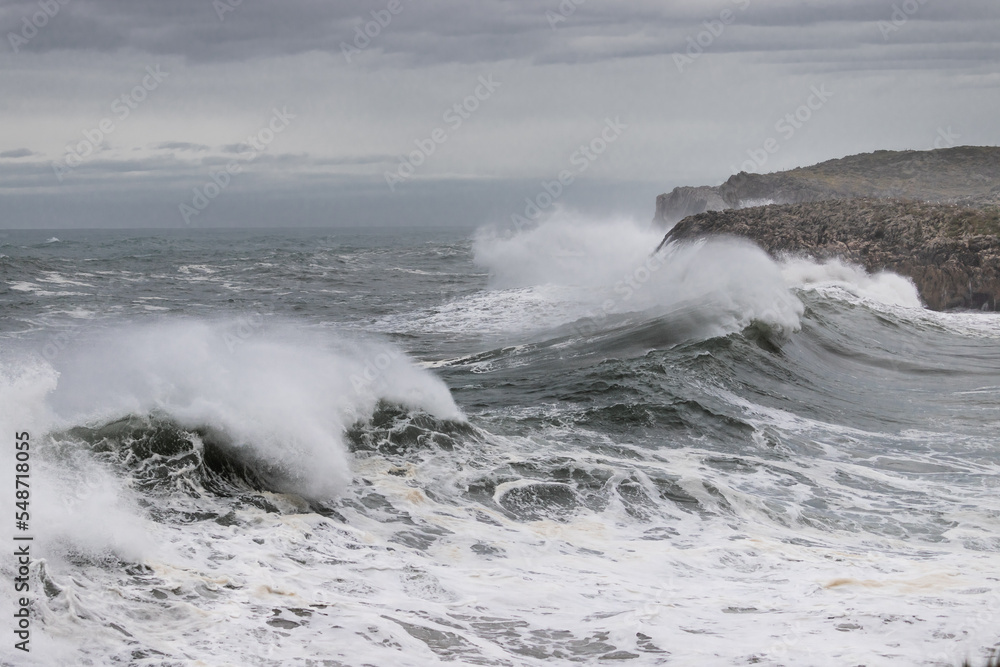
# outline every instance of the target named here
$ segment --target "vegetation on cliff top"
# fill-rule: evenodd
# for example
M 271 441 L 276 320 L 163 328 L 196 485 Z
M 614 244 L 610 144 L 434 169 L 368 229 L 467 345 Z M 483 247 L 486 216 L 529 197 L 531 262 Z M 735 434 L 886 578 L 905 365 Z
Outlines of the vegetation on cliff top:
M 774 174 L 748 175 L 766 181 L 794 181 L 819 193 L 825 192 L 831 198 L 876 197 L 915 200 L 919 201 L 984 205 L 1000 203 L 1000 147 L 963 147 L 925 151 L 879 151 L 851 156 Z
M 718 187 L 682 187 L 657 197 L 656 221 L 667 225 L 703 211 L 745 207 L 759 201 L 783 204 L 859 198 L 900 199 L 936 203 L 948 203 L 980 208 L 1000 207 L 1000 147 L 963 147 L 927 151 L 880 151 L 831 160 L 812 166 L 765 174 L 740 172 Z

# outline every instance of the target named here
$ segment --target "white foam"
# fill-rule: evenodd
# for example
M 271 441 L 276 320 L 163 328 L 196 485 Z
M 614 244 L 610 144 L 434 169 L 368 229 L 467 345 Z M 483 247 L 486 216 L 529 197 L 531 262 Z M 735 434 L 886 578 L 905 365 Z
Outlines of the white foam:
M 742 209 L 772 205 L 777 204 L 776 200 L 769 198 L 759 198 L 755 199 L 749 199 L 738 201 L 738 208 Z
M 33 293 L 38 296 L 59 296 L 63 297 L 70 296 L 90 296 L 86 293 L 78 292 L 62 292 L 52 291 L 44 289 L 39 285 L 35 283 L 27 281 L 15 281 L 8 283 L 9 289 L 17 291 Z
M 906 308 L 921 308 L 922 304 L 916 287 L 911 279 L 886 271 L 869 274 L 862 267 L 850 264 L 838 259 L 833 259 L 821 262 L 799 257 L 789 257 L 780 262 L 782 274 L 789 286 L 804 289 L 839 288 L 854 296 L 881 304 Z
M 808 665 L 954 664 L 995 640 L 1000 599 L 996 571 L 1000 470 L 985 462 L 947 462 L 980 482 L 959 486 L 931 475 L 919 479 L 891 470 L 890 457 L 943 466 L 932 454 L 879 452 L 887 465 L 871 466 L 851 446 L 889 436 L 810 419 L 719 392 L 760 435 L 770 428 L 808 442 L 825 456 L 776 457 L 773 444 L 748 438 L 735 473 L 712 465 L 719 449 L 675 442 L 647 450 L 623 437 L 563 425 L 557 409 L 528 401 L 508 410 L 538 417 L 528 437 L 500 437 L 482 431 L 450 448 L 427 446 L 400 457 L 371 453 L 348 463 L 342 427 L 370 412 L 379 396 L 413 405 L 445 418 L 462 419 L 444 384 L 385 344 L 356 342 L 271 321 L 247 330 L 245 322 L 173 321 L 79 337 L 49 365 L 26 357 L 0 359 L 0 430 L 38 433 L 137 413 L 159 412 L 190 427 L 206 425 L 298 476 L 295 491 L 320 496 L 343 493 L 346 523 L 310 514 L 296 497 L 265 493 L 279 514 L 209 496 L 195 501 L 149 494 L 144 502 L 186 503 L 202 514 L 233 512 L 237 526 L 210 519 L 154 523 L 124 480 L 69 450 L 37 469 L 39 545 L 61 594 L 36 598 L 37 665 L 53 666 L 134 661 L 136 647 L 161 651 L 164 661 L 230 665 L 335 661 L 345 664 L 587 664 L 628 651 L 631 664 Z M 777 265 L 752 246 L 722 241 L 676 247 L 643 282 L 636 275 L 660 237 L 633 224 L 553 223 L 510 239 L 482 236 L 479 259 L 494 275 L 491 288 L 407 323 L 436 331 L 496 331 L 517 354 L 511 331 L 558 326 L 589 315 L 611 300 L 610 313 L 657 315 L 691 302 L 709 314 L 713 329 L 728 330 L 755 320 L 794 327 L 802 307 L 788 289 L 827 289 L 845 298 L 883 289 L 839 268 Z M 572 496 L 573 507 L 535 520 L 513 520 L 502 505 L 539 487 L 557 488 Z M 843 527 L 857 514 L 922 527 L 936 522 L 953 525 L 942 542 Z M 547 482 L 554 467 L 607 480 L 598 492 L 613 497 L 605 509 L 590 509 L 572 482 Z M 997 334 L 997 318 L 914 313 L 913 317 Z M 651 501 L 639 519 L 609 489 L 631 477 Z M 72 551 L 98 561 L 106 553 L 151 567 L 149 575 L 71 562 Z M 653 480 L 668 478 L 699 502 L 696 511 L 663 496 Z M 803 523 L 809 500 L 828 503 L 832 525 Z M 851 487 L 845 475 L 901 490 L 881 496 Z M 900 445 L 958 436 L 914 431 L 897 434 Z M 476 423 L 511 423 L 504 409 L 484 411 Z M 31 663 L 2 643 L 0 662 Z M 496 485 L 480 498 L 469 492 L 491 475 Z M 10 609 L 10 586 L 0 588 L 0 604 Z M 9 494 L 0 496 L 0 511 L 13 512 Z M 402 539 L 413 532 L 428 540 L 421 546 Z M 10 582 L 10 558 L 0 572 Z
M 39 286 L 34 283 L 25 281 L 14 281 L 7 284 L 10 290 L 29 292 L 34 292 L 40 290 Z M 46 294 L 52 294 L 51 292 Z
M 462 419 L 445 385 L 389 346 L 323 340 L 319 334 L 309 334 L 272 323 L 266 333 L 228 322 L 175 321 L 143 326 L 135 325 L 78 339 L 55 359 L 60 378 L 49 402 L 65 425 L 105 422 L 131 414 L 162 414 L 189 428 L 210 428 L 239 446 L 246 447 L 287 474 L 293 491 L 309 497 L 322 498 L 339 494 L 351 479 L 342 433 L 350 423 L 369 414 L 381 398 L 424 409 L 441 418 Z
M 483 228 L 474 242 L 475 262 L 489 272 L 491 289 L 450 303 L 413 322 L 412 326 L 434 330 L 477 331 L 495 334 L 544 330 L 585 320 L 600 327 L 611 317 L 636 314 L 642 319 L 669 318 L 680 312 L 695 313 L 705 337 L 736 332 L 757 320 L 785 333 L 797 330 L 803 306 L 787 287 L 776 264 L 753 244 L 727 238 L 671 247 L 654 254 L 663 232 L 625 220 L 589 220 L 562 214 L 534 227 L 509 236 Z
M 712 450 L 689 446 L 621 455 L 591 453 L 581 442 L 599 436 L 572 426 L 536 429 L 530 438 L 481 437 L 452 449 L 429 449 L 403 463 L 374 453 L 354 463 L 358 482 L 347 489 L 346 524 L 298 511 L 294 499 L 269 495 L 283 515 L 247 507 L 235 511 L 238 526 L 213 522 L 154 523 L 142 517 L 129 490 L 94 467 L 72 465 L 38 491 L 54 509 L 67 498 L 83 497 L 65 517 L 46 510 L 44 521 L 51 574 L 62 594 L 37 598 L 39 665 L 78 665 L 82 656 L 127 662 L 136 642 L 175 659 L 195 654 L 210 664 L 247 664 L 263 655 L 279 655 L 286 664 L 321 658 L 351 664 L 571 664 L 629 652 L 635 664 L 653 664 L 665 657 L 678 664 L 932 664 L 937 660 L 955 663 L 995 638 L 995 627 L 982 619 L 1000 609 L 993 552 L 963 546 L 976 540 L 986 543 L 1000 513 L 996 496 L 862 467 L 843 458 L 777 460 L 762 447 L 739 455 L 752 468 L 736 475 L 711 467 Z M 223 325 L 189 322 L 159 327 L 164 337 L 131 326 L 107 344 L 118 356 L 67 351 L 92 357 L 83 367 L 34 365 L 0 383 L 0 397 L 22 425 L 0 418 L 3 428 L 47 428 L 72 414 L 98 414 L 101 403 L 116 394 L 118 409 L 151 404 L 172 410 L 175 418 L 208 415 L 217 425 L 253 418 L 265 390 L 286 409 L 286 427 L 318 410 L 344 410 L 323 397 L 323 373 L 352 366 L 313 336 L 278 331 L 240 341 L 248 354 L 216 345 Z M 844 471 L 943 501 L 939 507 L 956 526 L 943 544 L 805 524 L 797 519 L 809 489 L 796 481 L 807 475 L 842 511 L 877 509 L 878 496 L 858 492 L 837 479 Z M 492 493 L 496 500 L 545 480 L 509 471 L 545 469 L 556 457 L 563 468 L 607 477 L 606 489 L 631 476 L 655 503 L 644 520 L 629 515 L 618 500 L 598 512 L 578 504 L 555 517 L 516 521 L 492 505 L 469 500 L 466 491 L 490 470 L 507 470 Z M 66 544 L 95 558 L 106 552 L 141 561 L 153 570 L 149 579 L 132 580 L 116 566 L 105 569 L 65 563 Z M 758 420 L 793 432 L 866 437 L 860 430 L 843 431 L 744 403 L 746 411 Z M 673 479 L 710 514 L 686 510 L 658 494 L 651 477 Z M 96 397 L 78 395 L 101 362 L 124 367 L 139 363 L 137 372 L 93 376 Z M 414 531 L 433 537 L 423 548 L 400 544 L 399 537 Z M 223 499 L 201 498 L 198 511 L 226 511 Z M 307 342 L 311 369 L 304 369 L 292 341 Z M 210 351 L 231 355 L 234 361 L 206 362 Z M 243 373 L 238 364 L 253 361 L 261 373 Z M 217 383 L 205 377 L 221 371 L 235 376 Z M 895 510 L 919 518 L 920 506 Z M 320 392 L 311 398 L 288 383 Z M 360 502 L 372 491 L 379 502 Z
M 67 278 L 57 272 L 51 271 L 43 272 L 43 276 L 38 281 L 63 285 L 70 285 L 84 287 L 93 287 L 93 285 L 88 283 L 78 281 Z

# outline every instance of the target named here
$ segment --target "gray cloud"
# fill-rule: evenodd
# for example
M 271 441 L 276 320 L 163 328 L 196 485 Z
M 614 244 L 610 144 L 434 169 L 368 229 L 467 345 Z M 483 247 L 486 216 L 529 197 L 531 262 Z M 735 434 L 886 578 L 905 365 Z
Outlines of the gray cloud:
M 186 159 L 172 153 L 140 158 L 92 158 L 69 170 L 61 182 L 57 177 L 51 163 L 41 160 L 22 161 L 17 163 L 0 163 L 0 192 L 13 190 L 54 188 L 64 191 L 87 191 L 96 186 L 125 187 L 120 178 L 127 173 L 130 179 L 128 187 L 152 187 L 180 183 L 181 187 L 202 182 L 210 178 L 211 171 L 235 162 L 232 156 L 214 155 Z M 326 167 L 381 164 L 391 161 L 391 156 L 355 156 L 314 158 L 306 154 L 280 153 L 259 153 L 251 162 L 235 159 L 241 170 L 235 181 L 254 179 L 257 183 L 266 182 L 272 167 L 280 167 L 287 173 L 294 173 L 299 178 L 340 178 L 330 174 Z M 384 182 L 378 177 L 377 182 L 384 188 Z
M 15 159 L 33 156 L 36 155 L 33 151 L 25 148 L 21 148 L 19 149 L 9 150 L 0 152 L 0 159 Z
M 899 44 L 967 44 L 974 40 L 990 47 L 991 57 L 997 58 L 995 39 L 1000 18 L 1000 5 L 992 0 L 922 4 L 887 41 L 877 24 L 892 21 L 895 3 L 866 0 L 795 1 L 791 0 L 734 0 L 712 3 L 681 1 L 668 4 L 651 0 L 590 0 L 565 17 L 560 14 L 560 2 L 528 0 L 479 0 L 474 7 L 457 0 L 401 0 L 402 10 L 366 47 L 415 66 L 436 62 L 481 62 L 520 58 L 541 63 L 567 63 L 674 53 L 687 47 L 687 39 L 727 8 L 737 17 L 716 47 L 737 52 L 844 50 L 864 44 L 877 44 L 889 50 Z M 383 12 L 388 2 L 297 0 L 262 3 L 243 2 L 220 17 L 208 0 L 72 0 L 23 47 L 24 51 L 87 50 L 102 52 L 128 51 L 180 56 L 196 61 L 240 60 L 320 51 L 341 55 L 342 44 L 352 44 L 357 26 L 373 21 L 372 12 Z M 0 33 L 18 32 L 25 17 L 39 11 L 37 3 L 20 1 L 9 4 L 0 17 Z M 562 17 L 554 29 L 546 15 Z M 371 65 L 370 52 L 356 58 Z
M 205 211 L 192 220 L 192 227 L 360 226 L 443 226 L 471 228 L 485 224 L 510 225 L 509 214 L 524 210 L 523 196 L 537 188 L 537 182 L 521 180 L 496 180 L 481 182 L 442 179 L 416 188 L 404 188 L 395 196 L 386 196 L 382 180 L 351 177 L 304 179 L 286 183 L 249 175 L 217 198 Z M 190 199 L 191 192 L 183 182 L 166 189 L 151 181 L 143 185 L 109 191 L 95 197 L 68 190 L 13 192 L 4 196 L 4 205 L 0 217 L 0 228 L 158 227 L 184 227 L 178 204 Z M 659 184 L 586 181 L 562 202 L 572 210 L 586 210 L 593 215 L 624 214 L 651 220 Z
M 560 0 L 400 0 L 403 10 L 347 60 L 342 51 L 390 0 L 244 0 L 220 18 L 209 0 L 70 0 L 14 52 L 7 36 L 40 10 L 35 0 L 0 3 L 0 83 L 6 122 L 0 127 L 0 196 L 3 210 L 20 212 L 0 225 L 25 224 L 178 224 L 177 205 L 234 159 L 244 169 L 199 221 L 206 225 L 396 221 L 459 224 L 504 221 L 567 165 L 577 147 L 593 138 L 607 117 L 620 116 L 632 129 L 565 194 L 567 205 L 650 215 L 654 195 L 675 185 L 721 182 L 775 131 L 775 122 L 801 105 L 813 85 L 827 84 L 836 96 L 768 161 L 765 170 L 787 168 L 879 148 L 930 148 L 942 128 L 955 130 L 965 143 L 1000 143 L 994 112 L 1000 102 L 1000 4 L 993 0 L 674 0 L 588 0 L 564 17 Z M 383 173 L 396 169 L 443 121 L 442 113 L 471 94 L 479 76 L 493 74 L 503 83 L 496 96 L 454 130 L 398 192 L 390 192 Z M 289 105 L 294 124 L 248 164 L 242 142 L 264 130 L 274 108 Z M 122 118 L 111 103 L 142 80 L 147 65 L 161 65 L 170 78 Z M 60 183 L 52 168 L 106 119 L 115 126 Z M 680 72 L 673 59 L 718 26 L 722 11 L 732 11 L 732 22 L 710 39 L 692 67 Z M 917 10 L 901 18 L 893 13 L 906 2 Z
M 175 141 L 171 142 L 162 142 L 153 146 L 154 149 L 161 150 L 201 152 L 210 150 L 210 147 L 206 145 L 179 141 Z

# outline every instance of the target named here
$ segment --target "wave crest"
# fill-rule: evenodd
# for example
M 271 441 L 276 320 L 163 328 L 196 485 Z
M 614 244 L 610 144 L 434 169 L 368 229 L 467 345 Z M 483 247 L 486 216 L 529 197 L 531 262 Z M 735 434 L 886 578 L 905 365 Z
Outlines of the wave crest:
M 130 415 L 153 415 L 241 451 L 243 458 L 259 461 L 258 469 L 270 470 L 271 484 L 315 501 L 338 496 L 352 480 L 345 434 L 352 424 L 373 414 L 380 399 L 423 410 L 439 418 L 465 420 L 445 385 L 428 371 L 415 366 L 404 354 L 387 345 L 346 341 L 302 332 L 277 324 L 233 345 L 228 322 L 179 321 L 140 326 L 132 325 L 79 341 L 54 362 L 60 378 L 49 400 L 58 426 L 64 429 L 86 424 L 106 424 Z
M 497 308 L 503 311 L 484 321 L 503 319 L 506 313 L 518 312 L 529 317 L 529 321 L 517 323 L 527 328 L 551 328 L 576 321 L 589 322 L 591 330 L 604 328 L 604 322 L 620 324 L 620 316 L 640 314 L 643 319 L 693 319 L 697 324 L 697 337 L 712 337 L 736 332 L 760 322 L 785 335 L 799 329 L 804 305 L 790 292 L 778 265 L 758 247 L 743 240 L 722 238 L 669 246 L 654 254 L 663 232 L 626 221 L 606 222 L 579 220 L 563 216 L 505 238 L 490 230 L 480 231 L 474 245 L 476 263 L 490 272 L 490 284 L 498 298 Z M 528 309 L 512 309 L 504 297 L 514 294 L 519 298 L 547 302 Z

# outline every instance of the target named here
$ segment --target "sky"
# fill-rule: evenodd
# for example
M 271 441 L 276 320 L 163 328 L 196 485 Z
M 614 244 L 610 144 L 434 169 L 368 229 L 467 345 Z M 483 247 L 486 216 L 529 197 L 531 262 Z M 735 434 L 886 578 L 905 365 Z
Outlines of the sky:
M 588 218 L 652 219 L 656 195 L 681 185 L 717 185 L 737 171 L 771 172 L 863 152 L 1000 144 L 1000 2 L 987 0 L 458 0 L 0 0 L 0 228 L 14 228 L 430 225 L 472 227 L 487 224 L 508 226 L 563 210 Z

